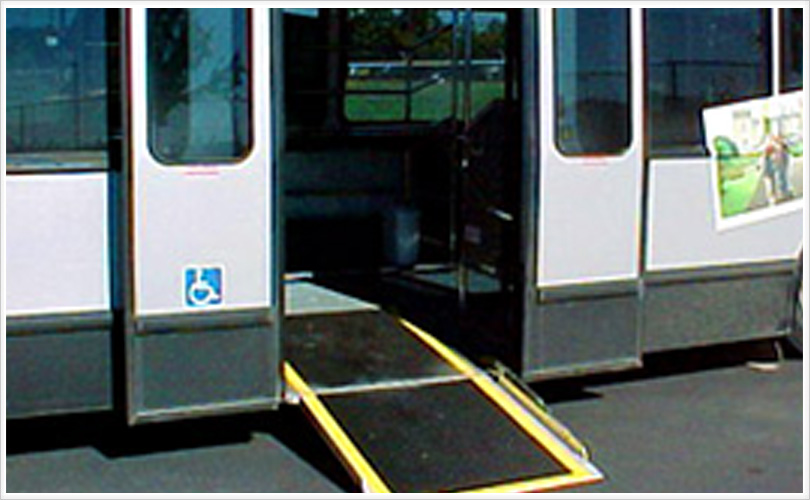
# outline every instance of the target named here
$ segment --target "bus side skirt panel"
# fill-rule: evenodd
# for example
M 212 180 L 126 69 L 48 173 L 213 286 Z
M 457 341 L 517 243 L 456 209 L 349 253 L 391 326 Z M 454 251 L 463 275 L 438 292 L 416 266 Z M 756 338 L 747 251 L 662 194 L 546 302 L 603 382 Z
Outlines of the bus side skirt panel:
M 237 312 L 155 317 L 136 320 L 136 332 L 133 344 L 134 365 L 131 391 L 134 405 L 130 420 L 132 424 L 187 416 L 219 413 L 256 408 L 268 409 L 276 407 L 279 402 L 277 386 L 278 382 L 279 360 L 273 345 L 274 331 L 273 324 L 266 310 Z
M 705 345 L 776 337 L 787 333 L 790 328 L 790 292 L 795 286 L 795 261 L 738 266 L 726 269 L 707 269 L 685 272 L 652 274 L 645 278 L 643 351 L 647 353 Z
M 7 318 L 6 358 L 7 408 L 8 419 L 79 412 L 108 410 L 112 408 L 112 384 L 110 335 L 112 320 L 110 312 L 59 314 Z
M 637 281 L 615 283 L 606 288 L 605 284 L 568 286 L 553 290 L 541 290 L 538 294 L 539 298 L 528 309 L 534 329 L 526 332 L 524 340 L 524 374 L 531 379 L 590 373 L 597 371 L 621 369 L 640 365 L 640 357 L 638 336 L 640 307 Z

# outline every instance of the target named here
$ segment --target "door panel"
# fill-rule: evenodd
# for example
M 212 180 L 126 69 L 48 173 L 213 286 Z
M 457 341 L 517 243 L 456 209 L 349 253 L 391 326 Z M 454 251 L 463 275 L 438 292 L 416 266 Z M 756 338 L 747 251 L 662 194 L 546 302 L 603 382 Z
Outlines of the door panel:
M 541 39 L 540 162 L 537 284 L 540 288 L 589 282 L 634 279 L 638 277 L 642 165 L 641 146 L 641 74 L 629 69 L 640 67 L 641 58 L 634 40 L 639 37 L 638 29 L 630 29 L 632 16 L 634 28 L 638 26 L 639 12 L 622 9 L 594 12 L 590 9 L 541 10 Z
M 639 364 L 639 269 L 642 178 L 643 174 L 641 100 L 640 43 L 640 11 L 636 9 L 542 9 L 539 14 L 539 122 L 536 252 L 536 293 L 531 296 L 526 308 L 523 355 L 523 374 L 528 377 L 546 377 L 622 368 Z
M 235 22 L 223 22 L 220 14 L 202 15 L 190 14 L 186 20 L 189 40 L 173 39 L 157 30 L 161 23 L 180 22 L 184 20 L 152 17 L 154 32 L 147 37 L 147 11 L 133 10 L 132 78 L 134 163 L 133 168 L 135 296 L 136 314 L 145 315 L 263 307 L 270 306 L 270 196 L 271 188 L 268 127 L 259 122 L 269 116 L 269 96 L 260 94 L 267 86 L 268 43 L 255 40 L 262 34 L 255 30 L 251 32 Z M 221 298 L 200 307 L 186 293 L 193 284 L 188 274 L 198 268 L 219 270 Z M 203 41 L 194 39 L 195 22 L 199 30 L 211 30 L 217 42 L 209 41 L 211 53 L 187 56 L 191 61 L 162 61 L 163 53 L 173 50 L 181 51 Z M 246 116 L 238 116 L 239 106 L 222 97 L 222 92 L 232 92 L 236 101 L 248 89 L 253 91 L 253 99 Z M 231 56 L 235 57 L 249 46 L 253 56 L 247 67 L 228 68 Z M 251 121 L 252 139 L 246 145 L 236 129 L 243 126 L 240 119 Z M 186 62 L 188 80 L 172 83 L 186 73 L 173 72 L 171 65 Z M 227 43 L 221 38 L 254 37 L 254 43 Z M 175 92 L 163 90 L 159 95 L 156 87 L 174 84 L 177 88 Z M 215 87 L 229 84 L 228 79 L 240 82 L 223 90 Z M 157 53 L 151 56 L 146 52 L 151 41 Z M 243 81 L 249 74 L 254 78 L 252 87 Z M 149 99 L 167 101 L 162 105 L 150 104 Z M 155 87 L 150 97 L 148 83 L 150 79 Z M 221 71 L 228 71 L 225 79 L 218 76 Z M 205 119 L 205 115 L 215 115 L 214 121 Z M 228 147 L 240 150 L 229 155 Z M 221 146 L 214 141 L 233 143 Z
M 270 121 L 270 18 L 267 9 L 132 9 L 130 18 L 131 162 L 128 180 L 131 200 L 129 208 L 131 284 L 130 309 L 126 346 L 127 412 L 131 423 L 253 408 L 273 407 L 280 398 L 279 350 L 274 258 L 275 204 Z

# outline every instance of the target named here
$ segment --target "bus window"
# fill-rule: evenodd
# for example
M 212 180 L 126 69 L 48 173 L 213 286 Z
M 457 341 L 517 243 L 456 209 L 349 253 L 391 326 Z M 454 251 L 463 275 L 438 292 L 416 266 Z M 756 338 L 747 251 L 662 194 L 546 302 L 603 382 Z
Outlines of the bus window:
M 771 23 L 769 9 L 738 9 L 718 8 L 714 9 L 646 9 L 646 47 L 647 105 L 651 156 L 692 155 L 708 155 L 702 140 L 701 109 L 709 105 L 768 95 L 771 91 Z
M 244 9 L 148 9 L 148 111 L 149 147 L 156 159 L 165 164 L 196 164 L 234 162 L 247 155 L 250 147 L 250 122 L 247 20 L 248 14 Z
M 413 119 L 438 120 L 450 115 L 451 97 L 449 78 L 452 41 L 452 16 L 449 12 L 429 9 L 347 9 L 347 22 L 349 42 L 348 65 L 345 88 L 347 93 L 344 105 L 345 119 L 355 122 L 409 121 Z
M 792 9 L 781 9 L 780 44 L 781 57 L 780 88 L 782 92 L 802 89 L 803 60 L 802 53 L 802 9 L 794 8 Z
M 347 26 L 349 46 L 345 86 L 344 115 L 349 122 L 436 122 L 451 116 L 463 107 L 461 81 L 456 91 L 457 104 L 453 107 L 454 49 L 456 58 L 455 77 L 467 76 L 470 80 L 470 112 L 473 116 L 491 101 L 504 96 L 504 61 L 506 26 L 506 12 L 468 11 L 461 9 L 347 9 Z M 470 69 L 465 66 L 464 22 L 471 22 Z
M 628 148 L 631 140 L 630 74 L 629 69 L 629 11 L 625 9 L 556 9 L 555 14 L 554 36 L 555 40 L 555 139 L 558 150 L 567 155 L 611 154 L 618 153 Z
M 105 38 L 106 24 L 105 9 L 72 9 L 16 8 L 6 10 L 6 123 L 7 170 L 11 172 L 23 170 L 90 170 L 107 168 L 107 56 Z
M 490 102 L 505 98 L 506 58 L 507 12 L 473 10 L 471 18 L 471 58 L 469 73 L 470 96 L 469 111 L 470 117 L 476 117 Z M 459 110 L 464 109 L 463 90 L 459 89 L 459 100 L 457 105 Z M 466 70 L 466 62 L 460 62 L 462 75 Z M 430 95 L 421 98 L 430 102 Z M 466 16 L 466 12 L 460 12 L 459 17 Z

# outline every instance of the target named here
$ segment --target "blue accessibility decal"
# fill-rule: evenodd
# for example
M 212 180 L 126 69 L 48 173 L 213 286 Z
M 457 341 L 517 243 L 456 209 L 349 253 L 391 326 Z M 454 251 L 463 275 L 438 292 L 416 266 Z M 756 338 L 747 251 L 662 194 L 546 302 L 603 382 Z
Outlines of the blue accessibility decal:
M 191 266 L 185 269 L 185 301 L 187 306 L 194 307 L 202 307 L 221 304 L 223 299 L 223 294 L 222 281 L 223 272 L 221 267 Z

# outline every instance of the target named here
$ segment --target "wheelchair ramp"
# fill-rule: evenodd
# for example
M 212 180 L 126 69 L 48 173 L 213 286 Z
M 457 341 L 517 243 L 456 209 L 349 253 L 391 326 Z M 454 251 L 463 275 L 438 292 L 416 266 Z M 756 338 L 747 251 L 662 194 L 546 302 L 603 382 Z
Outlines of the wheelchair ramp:
M 294 339 L 284 368 L 287 389 L 301 404 L 365 492 L 481 492 L 500 493 L 553 490 L 599 481 L 602 475 L 576 450 L 578 443 L 516 384 L 489 375 L 413 325 L 378 310 L 359 310 L 292 317 L 286 321 Z

